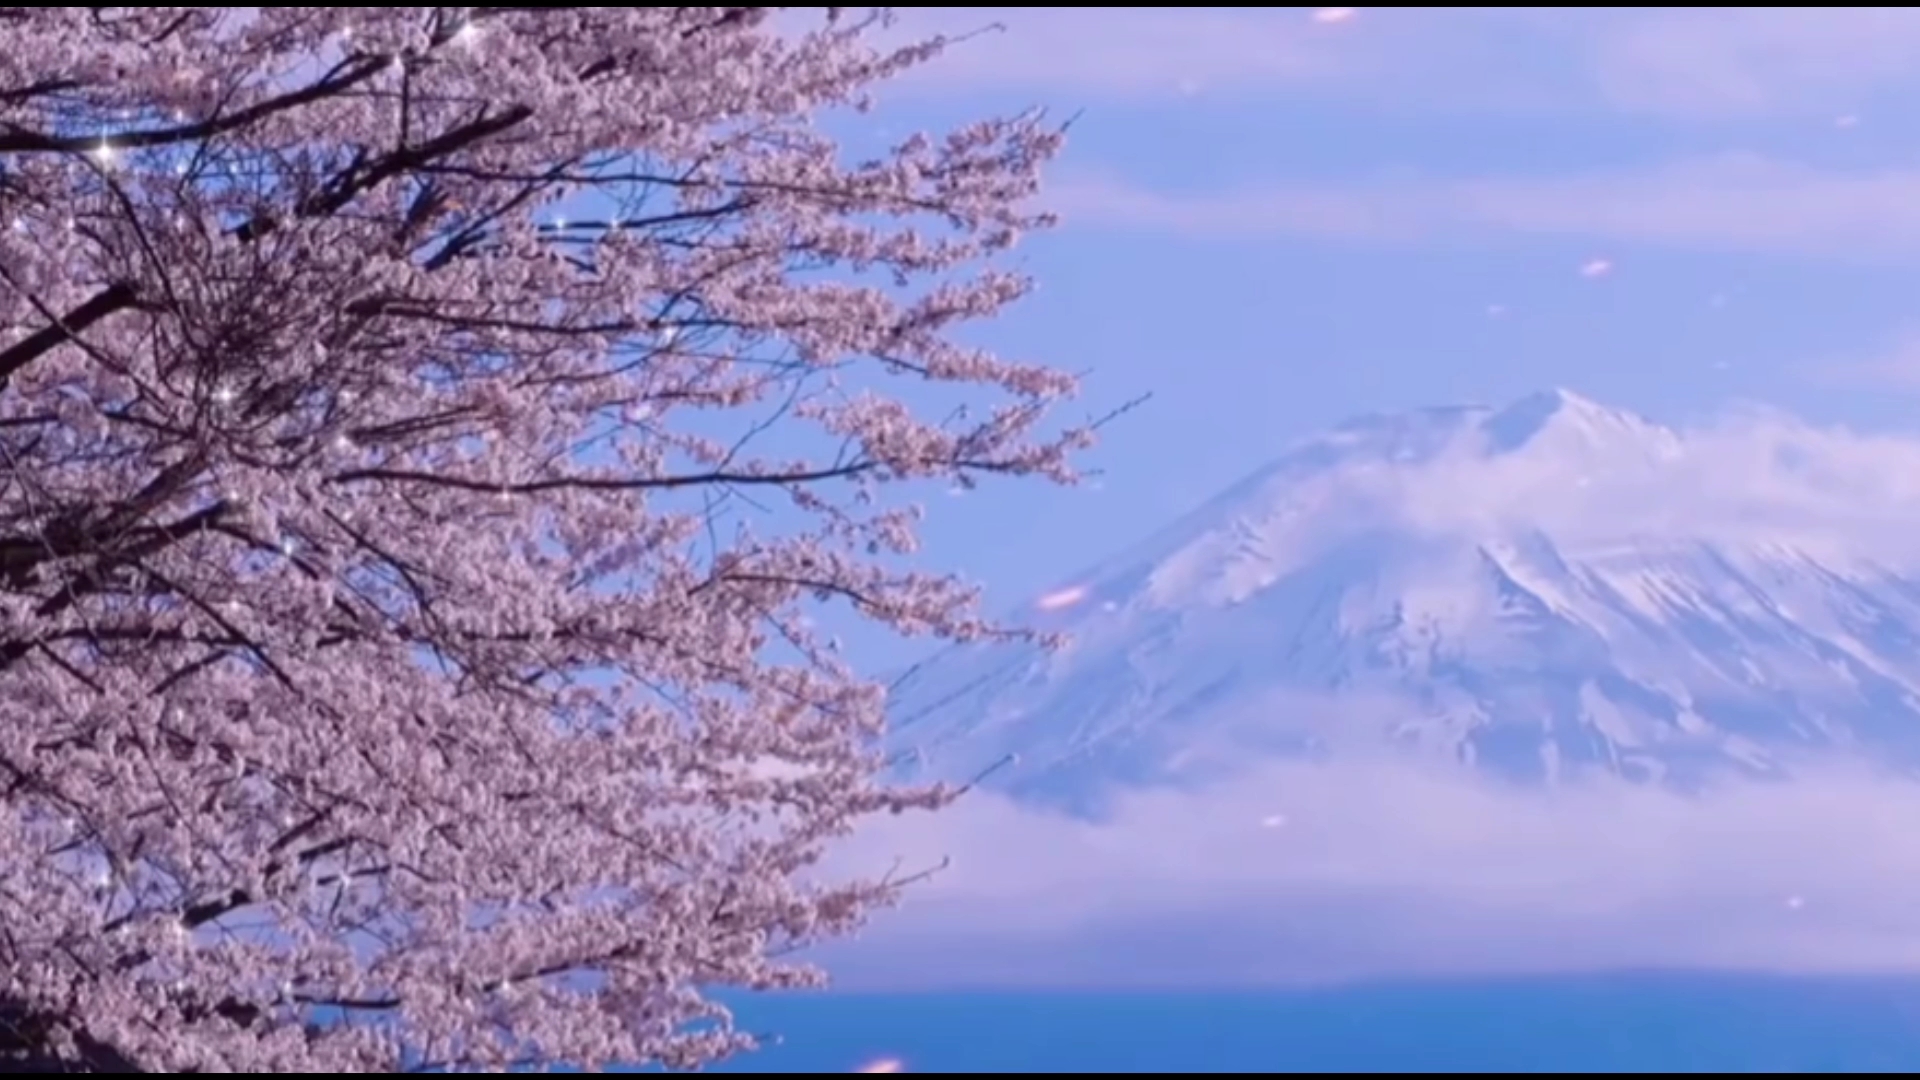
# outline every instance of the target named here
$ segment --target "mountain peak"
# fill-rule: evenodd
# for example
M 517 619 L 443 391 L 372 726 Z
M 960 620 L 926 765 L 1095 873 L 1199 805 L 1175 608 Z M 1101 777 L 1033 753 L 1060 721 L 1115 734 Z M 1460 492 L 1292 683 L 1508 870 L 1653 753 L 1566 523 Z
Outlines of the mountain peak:
M 1479 424 L 1490 453 L 1504 454 L 1544 442 L 1572 442 L 1591 449 L 1628 440 L 1666 440 L 1672 433 L 1630 412 L 1608 407 L 1564 388 L 1554 388 L 1527 395 L 1490 415 Z

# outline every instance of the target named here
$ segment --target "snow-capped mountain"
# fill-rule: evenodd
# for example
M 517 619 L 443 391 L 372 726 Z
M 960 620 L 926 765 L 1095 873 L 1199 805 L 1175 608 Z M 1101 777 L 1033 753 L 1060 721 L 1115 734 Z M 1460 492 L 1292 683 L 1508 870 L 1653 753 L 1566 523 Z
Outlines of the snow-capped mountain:
M 1078 802 L 1116 786 L 1203 778 L 1265 754 L 1433 753 L 1521 780 L 1556 781 L 1587 770 L 1688 785 L 1721 769 L 1784 776 L 1806 755 L 1858 751 L 1892 767 L 1920 767 L 1920 472 L 1920 449 L 1754 413 L 1702 430 L 1678 432 L 1558 390 L 1496 408 L 1458 407 L 1358 419 L 1297 447 L 1146 542 L 1038 597 L 1026 621 L 1070 636 L 1061 652 L 1009 645 L 955 647 L 900 681 L 891 703 L 896 737 L 932 774 L 959 780 L 1010 754 L 1020 759 L 988 783 L 1027 797 Z

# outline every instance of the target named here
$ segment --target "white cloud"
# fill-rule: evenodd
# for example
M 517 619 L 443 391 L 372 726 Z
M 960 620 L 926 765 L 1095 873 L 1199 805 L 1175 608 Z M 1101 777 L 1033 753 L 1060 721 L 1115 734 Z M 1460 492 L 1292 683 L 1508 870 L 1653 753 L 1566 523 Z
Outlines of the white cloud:
M 914 8 L 904 13 L 898 32 L 904 38 L 932 34 L 973 35 L 914 76 L 926 87 L 1059 92 L 1108 98 L 1171 97 L 1201 90 L 1258 91 L 1290 85 L 1348 79 L 1379 64 L 1363 43 L 1329 34 L 1297 13 L 1279 9 L 1186 8 Z
M 1695 116 L 1754 114 L 1813 114 L 1847 106 L 1860 97 L 1898 86 L 1911 87 L 1920 69 L 1920 9 L 1886 7 L 1649 9 L 1623 15 L 1591 39 L 1593 71 L 1603 92 L 1616 106 L 1639 111 Z
M 841 858 L 861 867 L 952 857 L 954 863 L 877 921 L 863 941 L 823 957 L 843 981 L 871 984 L 1272 982 L 1427 972 L 1548 971 L 1646 966 L 1829 971 L 1912 970 L 1920 963 L 1920 785 L 1837 765 L 1790 784 L 1744 783 L 1696 799 L 1613 781 L 1546 792 L 1504 787 L 1459 771 L 1377 759 L 1335 765 L 1273 764 L 1203 791 L 1138 793 L 1097 824 L 974 794 L 942 814 L 893 820 L 859 835 Z
M 1320 186 L 1276 184 L 1207 192 L 1169 193 L 1149 190 L 1110 178 L 1086 175 L 1065 177 L 1051 189 L 1051 200 L 1073 222 L 1248 239 L 1281 235 L 1333 236 L 1391 242 L 1480 238 L 1516 234 L 1594 238 L 1728 252 L 1768 252 L 1870 259 L 1906 257 L 1920 251 L 1920 168 L 1841 173 L 1744 154 L 1731 154 L 1656 167 L 1605 170 L 1567 176 L 1403 179 Z
M 1536 438 L 1527 451 L 1487 460 L 1466 454 L 1444 455 L 1422 467 L 1376 478 L 1342 477 L 1350 498 L 1375 497 L 1409 519 L 1404 523 L 1438 532 L 1477 531 L 1488 518 L 1527 521 L 1568 541 L 1668 535 L 1747 546 L 1770 539 L 1831 558 L 1839 565 L 1868 558 L 1909 569 L 1920 567 L 1920 552 L 1910 540 L 1920 523 L 1920 440 L 1813 427 L 1765 406 L 1743 405 L 1681 432 L 1670 444 L 1636 433 L 1620 444 L 1576 426 Z M 1589 483 L 1570 489 L 1566 477 L 1586 473 Z
M 1913 88 L 1920 72 L 1920 13 L 1905 8 L 1512 8 L 1376 9 L 1336 26 L 1315 24 L 1306 8 L 913 8 L 903 21 L 903 33 L 970 31 L 998 21 L 1007 31 L 973 40 L 926 73 L 928 85 L 1067 93 L 1105 98 L 1174 97 L 1184 85 L 1239 94 L 1343 92 L 1387 106 L 1513 109 L 1606 109 L 1693 119 L 1750 115 L 1817 115 L 1850 110 L 1861 97 Z
M 1482 436 L 1472 427 L 1432 458 L 1381 468 L 1365 459 L 1299 480 L 1278 476 L 1275 491 L 1249 490 L 1252 504 L 1316 507 L 1321 512 L 1263 524 L 1263 542 L 1276 551 L 1298 551 L 1302 560 L 1378 525 L 1412 535 L 1482 542 L 1512 526 L 1544 532 L 1571 553 L 1642 539 L 1718 542 L 1743 551 L 1767 542 L 1792 547 L 1848 568 L 1868 560 L 1907 571 L 1920 570 L 1920 549 L 1911 540 L 1920 530 L 1920 439 L 1815 427 L 1762 405 L 1744 404 L 1676 432 L 1607 418 L 1553 420 L 1519 451 L 1488 456 Z
M 1212 102 L 1300 99 L 1322 112 L 1357 103 L 1385 109 L 1449 109 L 1471 113 L 1612 111 L 1690 121 L 1786 117 L 1812 138 L 1838 138 L 1833 127 L 1920 90 L 1920 10 L 1878 8 L 1376 9 L 1337 26 L 1315 24 L 1310 9 L 1201 9 L 937 8 L 909 11 L 897 32 L 909 36 L 1004 26 L 966 39 L 909 81 L 923 90 L 991 90 L 1063 105 L 1203 98 Z M 1321 236 L 1400 242 L 1510 234 L 1582 237 L 1729 252 L 1764 252 L 1869 259 L 1906 257 L 1920 251 L 1920 169 L 1903 164 L 1842 171 L 1736 152 L 1668 163 L 1549 175 L 1372 178 L 1346 182 L 1242 182 L 1214 190 L 1160 191 L 1099 175 L 1057 176 L 1052 191 L 1060 207 L 1079 221 L 1232 237 Z

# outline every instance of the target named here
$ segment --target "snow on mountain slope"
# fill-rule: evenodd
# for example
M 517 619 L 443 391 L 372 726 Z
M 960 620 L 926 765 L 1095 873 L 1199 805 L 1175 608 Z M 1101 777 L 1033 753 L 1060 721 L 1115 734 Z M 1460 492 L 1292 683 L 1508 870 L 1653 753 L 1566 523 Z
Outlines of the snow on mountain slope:
M 1359 419 L 1299 446 L 1154 537 L 1039 598 L 1028 621 L 1071 636 L 1062 652 L 1010 645 L 956 647 L 900 681 L 892 705 L 896 737 L 931 774 L 961 780 L 1010 753 L 1021 759 L 989 783 L 1029 798 L 1079 803 L 1118 786 L 1205 779 L 1265 754 L 1352 755 L 1388 751 L 1444 755 L 1508 778 L 1552 782 L 1589 770 L 1688 786 L 1721 770 L 1784 776 L 1804 756 L 1854 751 L 1896 768 L 1920 767 L 1920 446 L 1810 428 L 1780 416 L 1753 412 L 1684 434 L 1557 390 L 1498 408 L 1449 408 Z

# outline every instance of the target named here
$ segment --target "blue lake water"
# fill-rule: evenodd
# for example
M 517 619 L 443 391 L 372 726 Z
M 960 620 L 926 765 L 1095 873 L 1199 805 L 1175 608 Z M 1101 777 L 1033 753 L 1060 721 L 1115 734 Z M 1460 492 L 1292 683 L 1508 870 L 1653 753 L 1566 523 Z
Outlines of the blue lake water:
M 1304 991 L 1210 992 L 828 993 L 734 1001 L 743 1028 L 780 1035 L 781 1044 L 718 1067 L 717 1071 L 848 1072 L 877 1058 L 898 1058 L 909 1072 L 1554 1071 L 1920 1072 L 1920 979 L 1792 978 L 1659 974 L 1418 983 Z

